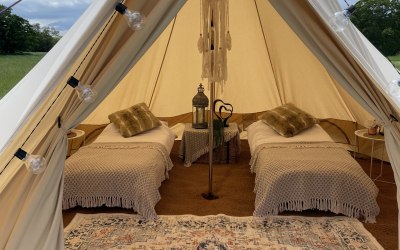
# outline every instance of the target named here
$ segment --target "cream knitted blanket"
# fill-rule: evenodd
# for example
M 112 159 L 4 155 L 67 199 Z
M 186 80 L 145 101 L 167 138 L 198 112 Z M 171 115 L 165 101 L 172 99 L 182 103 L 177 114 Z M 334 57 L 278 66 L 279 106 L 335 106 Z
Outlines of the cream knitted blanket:
M 317 142 L 315 143 L 285 143 L 263 144 L 257 147 L 250 162 L 252 172 L 256 174 L 254 191 L 256 196 L 254 216 L 276 215 L 280 212 L 289 210 L 294 211 L 300 211 L 310 209 L 318 209 L 357 218 L 362 217 L 368 222 L 375 222 L 375 218 L 379 213 L 379 208 L 376 199 L 378 192 L 378 188 L 348 152 L 335 143 Z
M 168 172 L 173 166 L 166 149 L 162 144 L 156 143 L 95 143 L 81 148 L 66 161 L 64 175 L 64 184 L 63 209 L 67 209 L 75 206 L 90 207 L 96 207 L 104 205 L 111 207 L 116 206 L 126 208 L 132 208 L 146 219 L 155 219 L 157 216 L 154 208 L 156 204 L 161 198 L 158 190 L 162 181 L 168 178 Z

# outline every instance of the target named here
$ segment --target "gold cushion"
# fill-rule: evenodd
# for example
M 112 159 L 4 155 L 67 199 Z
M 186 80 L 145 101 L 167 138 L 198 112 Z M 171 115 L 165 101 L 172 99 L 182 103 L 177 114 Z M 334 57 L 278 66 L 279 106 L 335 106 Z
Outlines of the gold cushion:
M 298 108 L 292 103 L 288 103 L 273 109 L 267 111 L 259 117 L 260 119 L 269 126 L 282 136 L 287 137 L 291 137 L 311 127 L 315 124 L 319 123 L 319 120 L 311 115 Z
M 122 110 L 113 113 L 108 116 L 109 120 L 119 129 L 120 134 L 124 137 L 130 137 L 135 135 L 152 129 L 161 125 L 160 121 L 153 115 L 145 103 L 139 103 L 129 108 Z

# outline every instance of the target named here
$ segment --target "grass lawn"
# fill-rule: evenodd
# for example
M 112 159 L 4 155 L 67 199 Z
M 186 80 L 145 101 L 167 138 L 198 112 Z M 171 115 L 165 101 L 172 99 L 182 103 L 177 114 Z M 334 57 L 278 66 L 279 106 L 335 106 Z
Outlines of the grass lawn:
M 46 53 L 44 52 L 31 52 L 18 55 L 0 55 L 0 99 L 17 83 L 26 75 Z M 390 56 L 389 58 L 396 67 L 400 70 L 400 55 L 395 56 Z
M 46 53 L 44 52 L 30 52 L 32 53 L 27 53 L 16 55 L 6 55 L 0 54 L 0 99 L 32 69 L 37 63 Z
M 400 70 L 400 55 L 395 55 L 397 56 L 390 56 L 389 58 L 392 62 L 397 68 L 398 69 Z

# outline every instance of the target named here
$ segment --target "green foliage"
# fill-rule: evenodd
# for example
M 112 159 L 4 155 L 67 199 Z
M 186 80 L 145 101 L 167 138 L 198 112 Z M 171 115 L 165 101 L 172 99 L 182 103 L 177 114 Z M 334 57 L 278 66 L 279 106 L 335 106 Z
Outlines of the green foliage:
M 380 52 L 386 56 L 395 55 L 400 52 L 400 0 L 361 0 L 355 4 L 356 8 L 356 12 L 351 16 L 351 20 L 353 23 L 368 39 Z
M 0 53 L 8 54 L 12 54 L 20 52 L 35 51 L 45 52 L 49 51 L 60 38 L 59 32 L 52 28 L 46 27 L 41 28 L 39 24 L 31 25 L 28 21 L 14 14 L 12 14 L 10 9 L 0 16 Z M 0 4 L 0 10 L 6 7 Z
M 31 69 L 46 53 L 25 53 L 27 54 L 9 55 L 0 55 L 0 98 L 2 98 L 9 90 L 13 88 L 15 84 L 19 82 Z

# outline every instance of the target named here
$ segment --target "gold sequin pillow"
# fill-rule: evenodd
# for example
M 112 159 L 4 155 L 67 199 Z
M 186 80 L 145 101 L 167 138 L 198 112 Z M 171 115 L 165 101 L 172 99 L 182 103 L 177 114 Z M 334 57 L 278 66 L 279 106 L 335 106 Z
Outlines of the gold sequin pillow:
M 109 120 L 118 128 L 121 135 L 126 138 L 152 129 L 161 125 L 160 121 L 154 116 L 145 103 L 139 103 L 129 108 L 122 110 L 113 113 L 108 116 Z
M 288 103 L 273 109 L 267 111 L 259 117 L 260 119 L 269 126 L 282 136 L 287 137 L 291 137 L 311 127 L 319 122 L 319 120 L 311 115 L 298 108 L 292 103 Z

